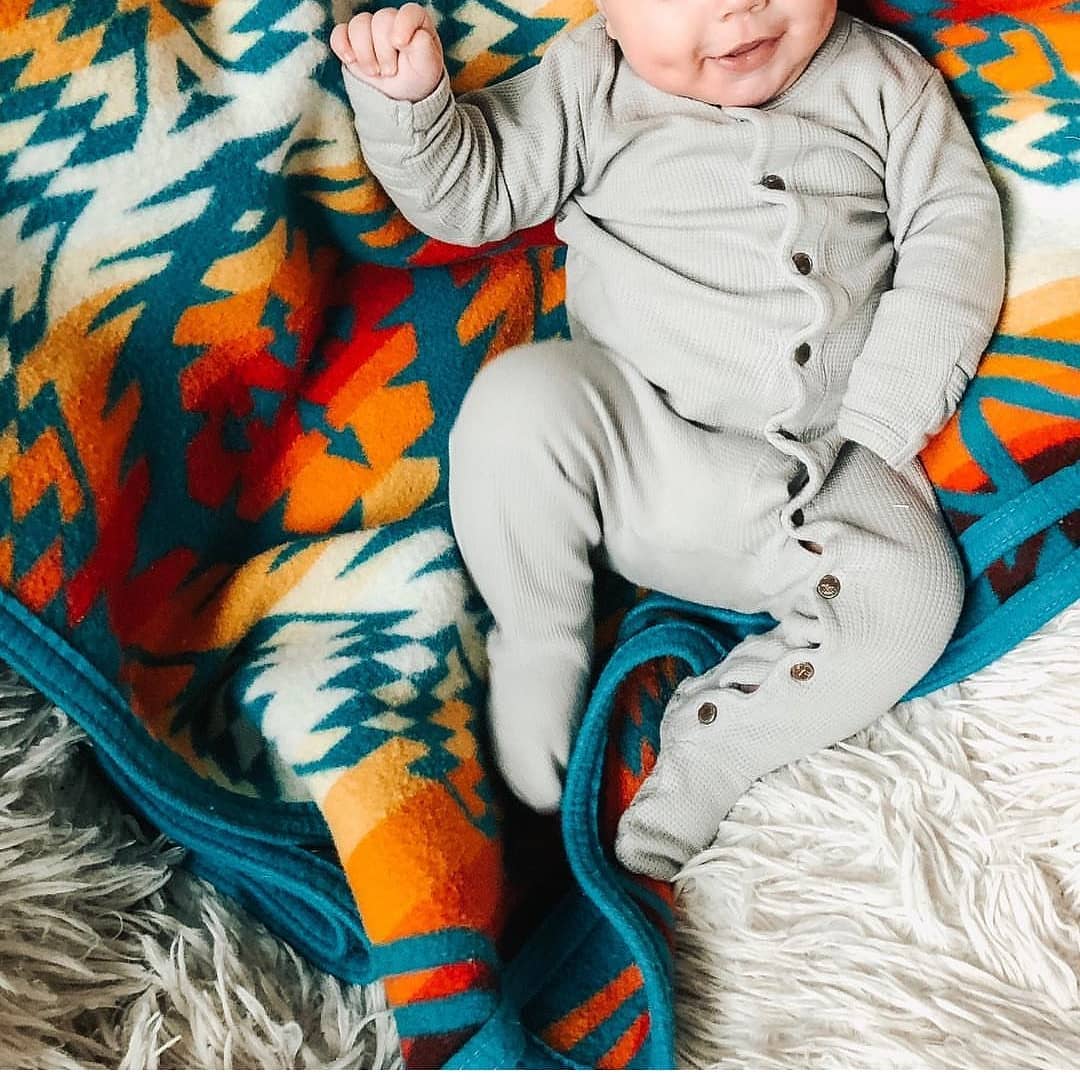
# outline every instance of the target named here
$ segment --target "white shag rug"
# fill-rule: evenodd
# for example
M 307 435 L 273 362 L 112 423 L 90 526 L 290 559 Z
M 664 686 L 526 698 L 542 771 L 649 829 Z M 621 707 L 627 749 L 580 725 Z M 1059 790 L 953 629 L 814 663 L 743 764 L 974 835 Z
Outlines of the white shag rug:
M 80 728 L 0 666 L 0 1068 L 226 1068 L 387 1067 L 398 1063 L 395 1031 L 380 988 L 347 986 L 311 967 L 229 900 L 177 867 L 184 852 L 160 837 L 150 837 L 120 805 L 96 768 Z
M 686 922 L 678 940 L 680 1063 L 690 1067 L 863 1068 L 1073 1068 L 1080 1060 L 1080 605 L 1075 605 L 1000 660 L 958 685 L 896 708 L 856 739 L 766 778 L 738 803 L 711 850 L 684 870 L 680 896 Z
M 959 685 L 897 708 L 857 739 L 768 777 L 739 802 L 711 850 L 687 868 L 680 884 L 681 922 L 677 945 L 680 1064 L 689 1067 L 1070 1067 L 1080 1060 L 1080 605 L 1076 605 L 995 664 Z M 61 713 L 9 675 L 0 675 L 0 1067 L 393 1067 L 399 1064 L 393 1025 L 378 987 L 348 987 L 314 970 L 213 889 L 178 869 L 179 849 L 143 832 L 92 767 L 84 737 Z

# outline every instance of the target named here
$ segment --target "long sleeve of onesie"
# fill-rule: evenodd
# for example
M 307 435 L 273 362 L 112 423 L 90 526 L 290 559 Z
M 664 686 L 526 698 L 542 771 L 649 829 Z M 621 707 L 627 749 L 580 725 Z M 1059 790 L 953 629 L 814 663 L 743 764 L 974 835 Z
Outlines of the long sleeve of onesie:
M 421 231 L 440 240 L 471 246 L 501 239 L 515 231 L 550 219 L 583 178 L 585 140 L 581 89 L 588 78 L 588 60 L 568 36 L 553 43 L 537 66 L 494 86 L 454 99 L 446 72 L 431 95 L 416 103 L 392 100 L 343 71 L 364 159 L 406 218 Z
M 892 288 L 882 296 L 870 333 L 855 361 L 838 419 L 839 434 L 867 446 L 894 467 L 907 465 L 952 414 L 977 366 L 999 315 L 1004 289 L 1004 253 L 999 200 L 976 147 L 939 73 L 933 72 L 918 98 L 890 132 L 885 178 L 889 222 L 896 252 Z

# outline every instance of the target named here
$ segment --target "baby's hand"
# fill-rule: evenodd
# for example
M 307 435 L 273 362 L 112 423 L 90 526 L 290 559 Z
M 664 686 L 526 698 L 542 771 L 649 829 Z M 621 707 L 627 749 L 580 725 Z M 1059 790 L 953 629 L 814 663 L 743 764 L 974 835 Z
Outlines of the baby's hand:
M 399 9 L 390 8 L 356 14 L 347 24 L 337 24 L 330 35 L 330 47 L 355 78 L 377 89 L 390 98 L 415 102 L 427 97 L 439 83 L 444 69 L 442 46 L 428 11 L 418 3 L 407 3 Z

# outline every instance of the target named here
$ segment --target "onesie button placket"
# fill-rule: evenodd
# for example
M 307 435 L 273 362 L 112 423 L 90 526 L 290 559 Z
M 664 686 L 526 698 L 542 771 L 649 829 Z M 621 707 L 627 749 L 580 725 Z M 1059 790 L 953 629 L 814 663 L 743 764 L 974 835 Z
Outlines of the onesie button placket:
M 820 492 L 831 463 L 829 452 L 814 439 L 800 434 L 816 406 L 816 394 L 802 370 L 813 358 L 813 345 L 828 330 L 838 312 L 819 256 L 819 242 L 828 222 L 828 212 L 812 198 L 799 193 L 791 179 L 798 174 L 799 147 L 779 147 L 772 141 L 769 125 L 755 115 L 759 138 L 750 166 L 750 176 L 756 176 L 762 201 L 784 207 L 787 221 L 774 249 L 778 269 L 786 266 L 787 273 L 795 272 L 795 281 L 817 311 L 785 345 L 786 360 L 782 367 L 791 390 L 790 404 L 767 422 L 765 434 L 769 442 L 796 463 L 787 483 L 787 501 L 780 513 L 782 528 L 806 551 L 820 559 L 824 546 L 801 534 L 807 518 L 803 508 Z M 823 600 L 833 600 L 840 592 L 840 579 L 831 573 L 811 578 L 807 585 Z M 795 683 L 806 683 L 815 677 L 815 667 L 808 660 L 788 660 L 788 675 Z

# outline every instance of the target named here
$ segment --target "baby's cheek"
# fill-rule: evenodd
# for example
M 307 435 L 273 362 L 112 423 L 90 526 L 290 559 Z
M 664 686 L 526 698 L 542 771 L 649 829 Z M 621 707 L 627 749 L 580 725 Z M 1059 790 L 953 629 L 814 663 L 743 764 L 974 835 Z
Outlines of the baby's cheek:
M 686 58 L 684 55 L 663 60 L 654 60 L 650 74 L 642 73 L 644 78 L 653 85 L 669 93 L 686 97 L 700 97 L 703 81 L 706 77 L 705 66 L 696 60 Z

